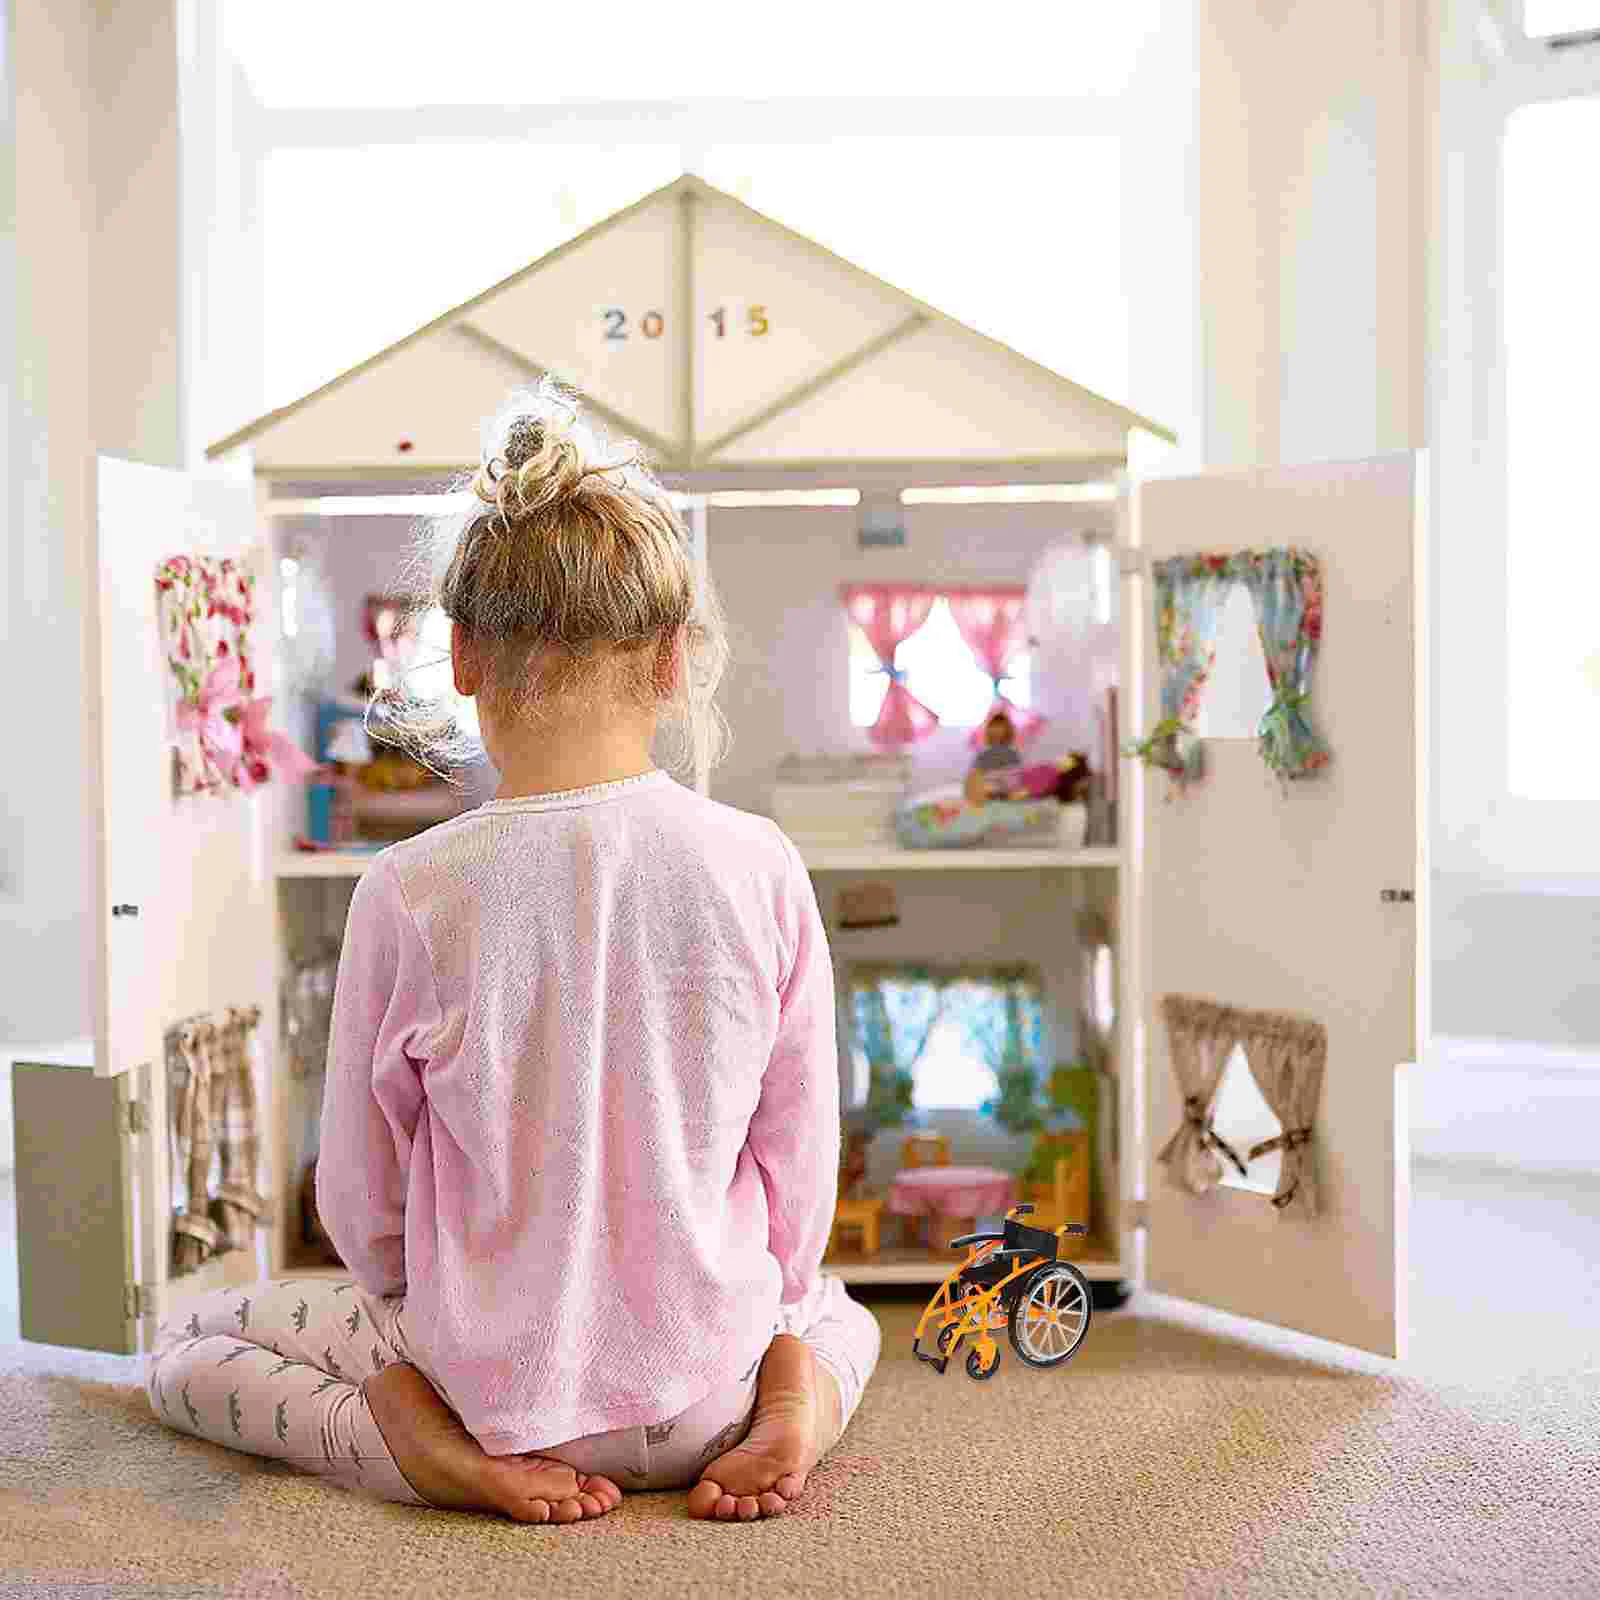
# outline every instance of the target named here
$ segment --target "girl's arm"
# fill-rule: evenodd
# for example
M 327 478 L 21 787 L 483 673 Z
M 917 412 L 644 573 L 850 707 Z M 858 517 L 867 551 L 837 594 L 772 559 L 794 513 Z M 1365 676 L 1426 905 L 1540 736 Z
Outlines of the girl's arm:
M 319 1218 L 354 1279 L 371 1294 L 392 1295 L 406 1291 L 404 1216 L 412 1145 L 423 1098 L 421 1071 L 427 1057 L 427 1042 L 442 1019 L 431 965 L 390 865 L 380 857 L 359 881 L 351 902 L 336 983 L 317 1168 L 316 1197 Z
M 836 1210 L 840 1148 L 840 1096 L 833 972 L 825 930 L 809 875 L 792 843 L 781 835 L 789 872 L 780 902 L 781 932 L 792 957 L 781 987 L 778 1032 L 746 1140 L 766 1187 L 769 1212 L 769 1248 L 781 1266 L 785 1305 L 801 1299 L 816 1280 Z

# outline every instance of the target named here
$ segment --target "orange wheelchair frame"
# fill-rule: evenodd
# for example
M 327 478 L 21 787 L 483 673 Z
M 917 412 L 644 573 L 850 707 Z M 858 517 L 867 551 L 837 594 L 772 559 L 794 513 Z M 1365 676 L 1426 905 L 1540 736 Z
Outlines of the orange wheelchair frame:
M 1033 1206 L 1022 1203 L 1007 1213 L 1001 1233 L 975 1233 L 950 1240 L 950 1248 L 968 1247 L 968 1253 L 944 1281 L 920 1318 L 913 1341 L 913 1354 L 943 1373 L 963 1338 L 973 1340 L 965 1362 L 968 1375 L 979 1380 L 994 1376 L 1002 1354 L 993 1333 L 1005 1327 L 1015 1353 L 1027 1365 L 1044 1368 L 1062 1365 L 1077 1352 L 1087 1334 L 1092 1314 L 1092 1294 L 1087 1278 L 1072 1264 L 1056 1259 L 1061 1237 L 1088 1233 L 1087 1224 L 1067 1223 L 1052 1232 L 1024 1224 L 1020 1219 L 1033 1212 Z M 936 1355 L 923 1350 L 920 1343 L 932 1324 Z

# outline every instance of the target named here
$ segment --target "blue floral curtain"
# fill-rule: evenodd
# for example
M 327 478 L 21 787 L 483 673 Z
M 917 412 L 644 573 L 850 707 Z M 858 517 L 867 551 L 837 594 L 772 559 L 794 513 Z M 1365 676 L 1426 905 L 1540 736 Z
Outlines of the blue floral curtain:
M 1224 598 L 1232 584 L 1243 583 L 1251 595 L 1273 698 L 1258 727 L 1259 750 L 1266 765 L 1284 779 L 1304 777 L 1328 766 L 1329 747 L 1311 726 L 1308 713 L 1311 673 L 1322 630 L 1323 586 L 1320 562 L 1309 552 L 1292 546 L 1265 550 L 1176 556 L 1152 568 L 1162 717 L 1145 740 L 1128 742 L 1126 751 L 1184 783 L 1202 776 L 1201 744 L 1194 731 L 1200 701 L 1214 665 L 1216 637 Z
M 1307 712 L 1311 673 L 1322 630 L 1323 583 L 1320 563 L 1309 552 L 1294 547 L 1241 554 L 1236 560 L 1239 576 L 1250 590 L 1273 697 L 1258 729 L 1261 754 L 1269 768 L 1287 779 L 1308 776 L 1328 765 L 1330 754 L 1327 744 L 1311 727 Z
M 1174 557 L 1153 567 L 1155 619 L 1160 679 L 1161 718 L 1146 739 L 1130 743 L 1127 752 L 1168 773 L 1181 784 L 1201 776 L 1202 746 L 1193 728 L 1203 692 L 1214 665 L 1216 639 L 1223 600 L 1230 582 L 1229 556 L 1215 554 Z

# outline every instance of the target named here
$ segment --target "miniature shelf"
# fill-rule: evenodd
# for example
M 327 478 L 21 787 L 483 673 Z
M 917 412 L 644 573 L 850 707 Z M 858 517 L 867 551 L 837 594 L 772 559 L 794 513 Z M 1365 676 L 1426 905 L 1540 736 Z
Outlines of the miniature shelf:
M 936 1257 L 924 1248 L 890 1248 L 882 1248 L 872 1257 L 844 1252 L 824 1258 L 823 1270 L 849 1284 L 867 1285 L 878 1283 L 937 1284 L 952 1270 L 959 1258 L 955 1251 Z M 1120 1280 L 1130 1276 L 1113 1244 L 1100 1238 L 1091 1236 L 1081 1257 L 1062 1257 L 1091 1280 Z
M 938 1284 L 958 1261 L 954 1251 L 947 1258 L 935 1257 L 922 1248 L 884 1248 L 871 1258 L 845 1253 L 823 1259 L 823 1270 L 849 1284 Z M 1130 1277 L 1113 1244 L 1091 1237 L 1087 1251 L 1079 1258 L 1065 1258 L 1091 1281 L 1116 1281 Z M 290 1254 L 278 1276 L 347 1278 L 345 1269 L 328 1265 L 312 1254 Z
M 1114 868 L 1120 866 L 1121 854 L 1119 847 L 1089 847 L 1071 851 L 1029 847 L 909 850 L 890 845 L 859 847 L 809 846 L 797 840 L 802 859 L 811 871 L 879 872 L 884 871 L 1036 870 L 1043 869 Z
M 1122 860 L 1119 847 L 1092 847 L 1071 851 L 1018 847 L 936 850 L 908 850 L 891 846 L 835 847 L 806 846 L 798 845 L 807 867 L 814 872 L 969 871 L 1065 869 L 1116 869 Z M 360 878 L 375 857 L 362 852 L 289 852 L 279 855 L 276 870 L 277 878 Z

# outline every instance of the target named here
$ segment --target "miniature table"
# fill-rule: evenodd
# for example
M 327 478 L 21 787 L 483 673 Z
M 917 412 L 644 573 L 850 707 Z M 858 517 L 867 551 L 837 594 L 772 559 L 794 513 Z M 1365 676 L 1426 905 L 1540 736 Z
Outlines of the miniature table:
M 902 1170 L 893 1178 L 888 1199 L 888 1211 L 899 1216 L 929 1218 L 929 1247 L 939 1254 L 947 1249 L 948 1241 L 937 1237 L 933 1219 L 956 1219 L 965 1224 L 974 1224 L 978 1216 L 1007 1212 L 1015 1202 L 1016 1181 L 1009 1173 L 985 1167 L 929 1166 Z M 957 1231 L 971 1232 L 971 1226 Z

